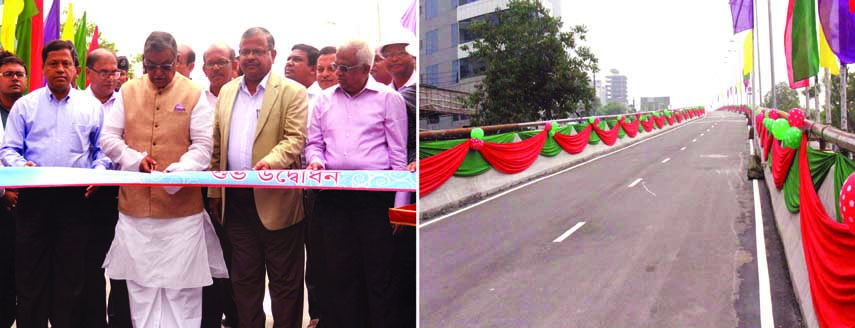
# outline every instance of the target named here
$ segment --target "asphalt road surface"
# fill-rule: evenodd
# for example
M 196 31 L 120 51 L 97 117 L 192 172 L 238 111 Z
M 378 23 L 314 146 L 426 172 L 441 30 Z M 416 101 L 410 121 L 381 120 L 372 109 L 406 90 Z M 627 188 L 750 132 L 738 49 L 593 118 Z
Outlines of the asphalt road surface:
M 688 123 L 600 159 L 527 186 L 467 210 L 430 221 L 420 227 L 420 322 L 422 327 L 760 327 L 760 317 L 752 184 L 746 177 L 749 154 L 745 118 L 734 113 L 711 112 L 705 118 Z M 767 217 L 765 229 L 772 289 L 775 327 L 801 327 L 801 321 L 771 217 Z M 769 197 L 765 196 L 764 216 L 770 216 Z

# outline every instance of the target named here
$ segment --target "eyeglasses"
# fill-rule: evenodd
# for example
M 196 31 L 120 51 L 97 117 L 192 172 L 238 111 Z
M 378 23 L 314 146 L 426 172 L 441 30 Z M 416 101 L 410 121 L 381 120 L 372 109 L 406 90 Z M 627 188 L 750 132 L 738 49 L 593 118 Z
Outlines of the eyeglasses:
M 6 78 L 12 78 L 13 76 L 19 78 L 23 78 L 27 76 L 25 72 L 23 72 L 17 71 L 19 72 L 11 71 L 1 72 L 0 75 L 1 75 Z
M 333 71 L 338 70 L 339 70 L 343 73 L 347 73 L 349 71 L 357 68 L 360 66 L 359 64 L 347 66 L 345 65 L 332 64 L 331 67 Z
M 120 75 L 120 71 L 118 70 L 92 70 L 97 74 L 99 78 L 103 79 L 114 78 L 118 78 Z
M 231 62 L 227 61 L 219 61 L 215 62 L 208 62 L 204 64 L 205 67 L 210 68 L 218 67 L 221 68 L 228 66 Z
M 246 56 L 253 55 L 257 57 L 260 56 L 265 55 L 271 50 L 269 49 L 240 49 L 239 51 L 239 55 L 242 56 Z
M 389 59 L 393 57 L 397 57 L 399 58 L 410 55 L 405 51 L 399 51 L 395 52 L 383 52 L 382 55 L 384 58 Z
M 174 63 L 156 65 L 154 64 L 144 63 L 143 67 L 149 72 L 152 72 L 159 69 L 159 70 L 166 71 L 172 71 L 174 67 Z

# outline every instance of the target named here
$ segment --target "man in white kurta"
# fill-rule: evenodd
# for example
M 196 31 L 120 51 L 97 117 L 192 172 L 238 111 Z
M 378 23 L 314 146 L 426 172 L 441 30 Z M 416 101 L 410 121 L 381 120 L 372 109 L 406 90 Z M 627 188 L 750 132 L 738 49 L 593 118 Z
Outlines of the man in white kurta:
M 202 203 L 201 192 L 198 187 L 175 188 L 122 186 L 119 197 L 119 219 L 114 240 L 104 264 L 110 278 L 127 280 L 133 324 L 137 327 L 200 327 L 202 313 L 202 287 L 213 284 L 212 278 L 227 278 L 228 274 L 217 237 Z M 203 171 L 208 168 L 212 152 L 213 112 L 200 88 L 188 79 L 175 73 L 174 65 L 177 48 L 174 38 L 166 32 L 153 32 L 145 42 L 143 65 L 148 73 L 141 78 L 130 81 L 123 86 L 106 120 L 100 143 L 109 157 L 121 170 L 147 172 L 154 174 L 184 171 Z

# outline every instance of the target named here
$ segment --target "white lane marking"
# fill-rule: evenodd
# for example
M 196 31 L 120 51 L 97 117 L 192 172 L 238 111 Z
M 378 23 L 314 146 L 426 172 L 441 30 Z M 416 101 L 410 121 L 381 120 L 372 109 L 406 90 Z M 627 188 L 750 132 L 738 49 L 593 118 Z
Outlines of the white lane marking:
M 753 180 L 753 191 L 755 203 L 755 222 L 756 242 L 758 265 L 759 292 L 760 302 L 761 328 L 770 328 L 774 327 L 774 320 L 772 312 L 772 303 L 770 291 L 770 285 L 767 260 L 763 223 L 763 218 L 761 208 L 758 184 L 758 180 Z
M 696 142 L 697 139 L 693 139 L 692 141 L 693 143 Z
M 702 133 L 701 132 L 700 136 L 704 136 L 706 134 Z
M 638 179 L 631 183 L 628 187 L 628 188 L 632 188 L 633 187 L 643 180 L 642 178 L 638 178 Z
M 750 141 L 752 140 L 748 140 L 748 141 L 750 148 L 750 155 L 753 156 L 754 154 L 754 147 L 752 142 Z
M 441 221 L 458 214 L 478 206 L 530 185 L 555 176 L 572 170 L 595 161 L 615 154 L 634 147 L 641 144 L 668 134 L 683 128 L 701 122 L 698 120 L 694 120 L 684 125 L 681 125 L 669 130 L 632 144 L 620 149 L 593 158 L 589 160 L 575 165 L 571 167 L 555 173 L 536 179 L 495 195 L 463 208 L 457 210 L 445 215 L 421 224 L 418 227 L 419 229 Z M 699 119 L 702 120 L 706 118 L 704 117 Z
M 681 148 L 680 151 L 682 151 L 686 149 L 687 147 L 685 147 L 685 146 Z
M 670 158 L 668 158 L 664 159 L 661 163 L 663 163 L 663 164 L 668 162 L 669 160 L 670 162 Z
M 646 182 L 643 182 L 642 185 L 646 191 L 655 197 L 657 196 L 656 194 L 651 191 L 650 190 L 646 185 Z
M 567 238 L 573 233 L 583 226 L 586 223 L 583 221 L 579 222 L 571 228 L 565 232 L 553 241 L 553 243 L 559 243 L 566 239 Z

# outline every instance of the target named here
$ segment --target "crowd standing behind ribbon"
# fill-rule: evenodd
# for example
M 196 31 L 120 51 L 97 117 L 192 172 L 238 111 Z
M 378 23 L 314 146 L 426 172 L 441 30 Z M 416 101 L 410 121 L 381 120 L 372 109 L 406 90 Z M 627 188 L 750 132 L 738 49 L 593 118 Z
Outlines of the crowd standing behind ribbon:
M 387 209 L 415 201 L 413 196 L 377 191 L 123 186 L 119 187 L 62 187 L 0 191 L 0 327 L 47 327 L 48 320 L 55 327 L 265 327 L 264 296 L 267 276 L 274 327 L 302 327 L 304 281 L 308 289 L 310 327 L 412 327 L 416 326 L 415 228 L 390 226 Z M 205 90 L 188 78 L 194 67 L 196 53 L 166 32 L 152 32 L 143 44 L 143 77 L 127 80 L 128 60 L 102 48 L 90 51 L 81 69 L 72 42 L 57 40 L 46 44 L 42 55 L 47 86 L 24 94 L 28 74 L 22 61 L 9 52 L 0 52 L 0 161 L 4 166 L 65 167 L 146 172 L 253 170 L 415 170 L 415 72 L 414 37 L 397 35 L 375 48 L 356 38 L 334 46 L 293 45 L 288 52 L 284 75 L 270 70 L 278 54 L 273 35 L 261 26 L 244 31 L 236 51 L 225 43 L 215 43 L 203 52 L 203 70 L 211 85 Z M 73 87 L 80 68 L 92 82 L 85 91 Z M 105 271 L 111 282 L 107 302 Z

